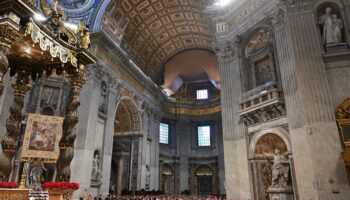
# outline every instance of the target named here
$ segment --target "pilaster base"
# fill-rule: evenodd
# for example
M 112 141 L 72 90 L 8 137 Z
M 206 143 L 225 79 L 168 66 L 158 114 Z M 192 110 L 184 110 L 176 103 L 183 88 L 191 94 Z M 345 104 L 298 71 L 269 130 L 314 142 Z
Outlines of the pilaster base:
M 290 187 L 286 188 L 269 188 L 267 192 L 269 193 L 270 199 L 271 200 L 293 200 L 294 198 L 293 193 L 293 189 Z

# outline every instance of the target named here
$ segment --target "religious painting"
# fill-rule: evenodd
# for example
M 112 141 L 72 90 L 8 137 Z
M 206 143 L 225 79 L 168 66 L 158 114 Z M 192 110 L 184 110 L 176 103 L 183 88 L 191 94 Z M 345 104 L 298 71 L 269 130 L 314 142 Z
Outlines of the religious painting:
M 263 29 L 258 31 L 252 35 L 247 43 L 245 50 L 246 57 L 247 56 L 248 56 L 267 46 L 268 44 L 272 39 L 272 33 Z
M 21 155 L 21 160 L 27 160 L 30 158 L 39 158 L 47 160 L 56 161 L 59 155 L 59 143 L 62 136 L 62 127 L 64 118 L 60 117 L 56 117 L 36 114 L 29 114 L 23 143 L 23 147 Z
M 270 59 L 269 57 L 255 63 L 255 70 L 256 76 L 255 74 L 256 80 L 256 85 L 257 87 L 265 84 L 265 83 L 277 81 L 275 79 L 275 73 L 273 64 Z
M 283 154 L 287 152 L 287 147 L 285 143 L 282 138 L 277 135 L 272 133 L 268 133 L 268 134 L 263 135 L 258 141 L 256 145 L 255 151 L 255 155 L 258 156 L 264 156 L 264 157 L 273 155 L 274 154 L 274 150 L 277 149 Z
M 40 107 L 42 108 L 48 106 L 49 106 L 55 109 L 58 109 L 61 93 L 61 89 L 56 87 L 44 86 L 42 89 L 40 99 Z

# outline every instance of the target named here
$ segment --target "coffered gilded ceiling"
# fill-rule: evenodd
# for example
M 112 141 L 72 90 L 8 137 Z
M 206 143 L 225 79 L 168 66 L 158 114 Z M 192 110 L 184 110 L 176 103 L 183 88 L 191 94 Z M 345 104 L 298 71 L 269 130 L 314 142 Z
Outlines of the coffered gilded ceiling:
M 159 82 L 163 69 L 164 64 L 171 58 L 182 51 L 192 49 L 198 49 L 213 50 L 211 35 L 203 12 L 207 5 L 212 4 L 214 0 L 112 0 L 107 8 L 102 20 L 102 28 L 118 40 L 122 45 L 132 56 L 147 76 L 150 76 L 154 81 Z

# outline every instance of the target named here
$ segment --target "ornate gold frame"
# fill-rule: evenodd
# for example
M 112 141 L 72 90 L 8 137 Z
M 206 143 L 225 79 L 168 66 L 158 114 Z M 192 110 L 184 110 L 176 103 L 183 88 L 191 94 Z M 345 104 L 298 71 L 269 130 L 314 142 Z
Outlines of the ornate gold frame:
M 62 137 L 62 129 L 64 117 L 49 116 L 30 113 L 28 116 L 27 124 L 23 143 L 21 155 L 21 160 L 23 161 L 27 161 L 32 158 L 43 159 L 45 163 L 46 162 L 51 162 L 55 163 L 57 160 L 59 156 L 60 151 L 59 146 L 60 141 Z M 30 149 L 30 143 L 33 131 L 33 126 L 34 122 L 39 122 L 53 124 L 58 124 L 58 132 L 55 133 L 55 140 L 54 149 L 53 151 L 33 150 Z

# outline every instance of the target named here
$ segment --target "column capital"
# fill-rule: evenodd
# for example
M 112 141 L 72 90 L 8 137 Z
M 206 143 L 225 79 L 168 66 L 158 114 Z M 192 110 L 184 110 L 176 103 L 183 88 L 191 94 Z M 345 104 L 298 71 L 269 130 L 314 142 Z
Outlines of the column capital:
M 235 57 L 238 57 L 239 50 L 241 45 L 241 39 L 239 35 L 236 35 L 233 40 L 233 42 L 231 41 L 224 43 L 221 44 L 217 44 L 215 49 L 219 62 L 227 62 L 231 61 L 235 59 Z

